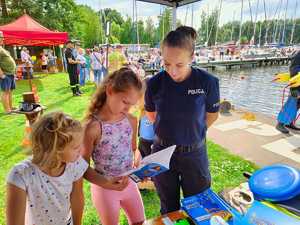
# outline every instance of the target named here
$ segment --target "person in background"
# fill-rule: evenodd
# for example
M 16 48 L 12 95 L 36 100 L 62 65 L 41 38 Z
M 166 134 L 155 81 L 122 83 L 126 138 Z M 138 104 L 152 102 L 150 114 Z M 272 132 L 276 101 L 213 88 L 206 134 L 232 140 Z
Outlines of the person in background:
M 90 71 L 91 67 L 91 49 L 86 49 L 84 56 L 86 61 L 86 66 L 85 71 L 86 77 L 86 81 L 90 81 L 91 80 L 90 76 L 91 70 Z
M 138 130 L 139 143 L 138 148 L 142 157 L 143 158 L 151 154 L 151 147 L 153 143 L 155 136 L 153 124 L 148 118 L 144 107 L 145 104 L 144 99 L 144 95 L 143 97 L 139 105 L 140 105 L 139 109 L 140 113 L 139 119 Z M 150 78 L 149 76 L 144 78 L 143 83 L 146 88 L 147 82 L 150 80 L 151 76 Z
M 44 73 L 48 73 L 48 55 L 44 52 L 41 53 L 41 58 L 42 72 Z
M 49 72 L 51 73 L 55 73 L 56 71 L 56 58 L 54 54 L 54 51 L 50 49 L 48 52 L 48 62 Z
M 102 65 L 101 76 L 102 76 L 101 80 L 105 78 L 104 77 L 108 74 L 108 68 L 106 67 L 109 67 L 109 61 L 107 64 L 107 53 L 106 55 L 107 47 L 104 52 L 103 48 L 100 48 L 100 52 L 102 59 L 101 57 Z M 108 49 L 110 49 L 109 47 Z
M 77 71 L 77 66 L 79 63 L 79 61 L 76 61 L 76 60 L 73 54 L 74 43 L 71 41 L 67 41 L 66 44 L 65 56 L 67 63 L 67 69 L 69 77 L 70 85 L 73 95 L 74 96 L 80 96 L 82 93 L 79 88 L 79 81 Z
M 23 79 L 33 78 L 33 67 L 31 57 L 29 53 L 29 50 L 25 47 L 23 47 L 21 51 L 21 60 L 23 64 L 22 67 L 22 75 Z
M 125 65 L 126 63 L 127 65 L 127 60 L 125 56 L 122 51 L 122 47 L 123 46 L 119 45 L 110 53 L 109 51 L 108 59 L 109 63 L 109 67 L 108 69 L 109 73 L 111 73 L 119 69 Z
M 81 47 L 80 49 L 79 47 L 77 56 L 76 61 L 80 62 L 79 63 L 79 67 L 80 71 L 79 76 L 79 83 L 82 87 L 83 86 L 85 85 L 86 75 L 86 58 L 84 56 L 84 51 Z
M 290 94 L 287 101 L 285 103 L 283 107 L 279 113 L 277 119 L 278 122 L 276 126 L 276 129 L 285 134 L 288 134 L 289 132 L 288 128 L 293 130 L 300 131 L 300 128 L 295 125 L 295 120 L 297 116 L 297 112 L 300 107 L 300 87 L 296 87 L 294 88 L 290 88 Z M 290 72 L 290 76 L 293 77 L 297 75 L 300 71 L 300 49 L 299 51 L 294 54 L 293 54 L 289 70 Z
M 97 86 L 98 85 L 99 85 L 101 81 L 101 75 L 103 64 L 102 66 L 103 61 L 102 60 L 102 56 L 100 52 L 98 47 L 95 47 L 93 52 L 91 54 L 91 67 L 93 71 L 94 75 L 94 80 Z
M 14 60 L 11 56 L 9 52 L 5 50 L 2 46 L 4 43 L 4 37 L 3 32 L 0 31 L 0 81 L 1 95 L 1 99 L 5 113 L 7 114 L 11 114 L 14 109 L 13 106 L 12 92 L 16 87 L 15 81 L 16 65 Z

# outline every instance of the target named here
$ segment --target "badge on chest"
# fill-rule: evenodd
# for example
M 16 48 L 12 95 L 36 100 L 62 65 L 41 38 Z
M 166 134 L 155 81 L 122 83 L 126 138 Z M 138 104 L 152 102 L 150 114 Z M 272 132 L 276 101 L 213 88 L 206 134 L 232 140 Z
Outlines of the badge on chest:
M 201 95 L 205 94 L 204 90 L 202 89 L 188 89 L 188 95 Z

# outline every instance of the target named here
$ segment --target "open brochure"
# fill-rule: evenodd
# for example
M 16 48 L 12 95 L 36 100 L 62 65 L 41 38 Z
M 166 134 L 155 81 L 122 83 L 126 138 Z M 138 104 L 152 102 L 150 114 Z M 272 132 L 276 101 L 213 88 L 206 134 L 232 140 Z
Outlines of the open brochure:
M 159 151 L 150 155 L 149 155 L 142 159 L 141 164 L 139 167 L 128 171 L 125 173 L 121 175 L 124 176 L 128 176 L 137 183 L 145 179 L 146 178 L 153 177 L 159 174 L 168 170 L 169 168 L 170 160 L 173 153 L 176 147 L 175 145 L 174 145 Z

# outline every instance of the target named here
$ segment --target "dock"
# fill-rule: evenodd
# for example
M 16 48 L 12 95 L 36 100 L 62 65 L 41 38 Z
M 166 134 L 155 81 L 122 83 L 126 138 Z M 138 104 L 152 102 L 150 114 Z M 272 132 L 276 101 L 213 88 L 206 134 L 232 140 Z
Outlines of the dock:
M 214 70 L 218 67 L 225 67 L 227 71 L 228 70 L 232 69 L 233 67 L 237 67 L 241 68 L 246 67 L 250 67 L 254 68 L 259 67 L 277 65 L 288 65 L 291 59 L 290 57 L 266 57 L 262 58 L 257 58 L 239 59 L 227 60 L 203 61 L 199 63 L 196 63 L 195 66 L 202 68 L 213 70 Z M 159 69 L 155 69 L 145 68 L 146 75 L 147 74 L 154 74 L 159 71 L 157 70 Z
M 214 70 L 217 67 L 224 67 L 229 70 L 233 67 L 241 67 L 239 68 L 245 67 L 249 67 L 249 66 L 254 68 L 257 67 L 267 66 L 278 65 L 286 65 L 290 62 L 290 58 L 288 57 L 266 57 L 264 58 L 260 58 L 250 59 L 252 58 L 244 59 L 224 60 L 201 62 L 197 64 L 196 65 L 201 68 L 205 68 Z

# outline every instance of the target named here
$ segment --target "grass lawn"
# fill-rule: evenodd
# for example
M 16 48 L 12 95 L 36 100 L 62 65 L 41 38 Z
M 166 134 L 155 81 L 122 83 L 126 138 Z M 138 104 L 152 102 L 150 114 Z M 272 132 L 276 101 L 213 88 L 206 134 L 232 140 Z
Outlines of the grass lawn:
M 51 74 L 47 75 L 39 75 L 33 82 L 37 87 L 41 103 L 47 107 L 47 112 L 59 110 L 63 111 L 78 119 L 82 119 L 89 101 L 91 95 L 95 89 L 94 84 L 88 84 L 82 89 L 84 93 L 82 97 L 72 97 L 71 92 L 68 86 L 68 78 L 67 74 Z M 5 115 L 1 113 L 0 118 L 0 131 L 1 135 L 0 144 L 0 209 L 0 224 L 5 224 L 5 180 L 7 174 L 13 165 L 22 160 L 26 157 L 20 144 L 24 136 L 25 119 L 25 115 Z M 238 157 L 228 153 L 228 151 L 220 146 L 208 141 L 208 147 L 213 184 L 213 188 L 216 192 L 222 190 L 223 188 L 237 185 L 244 180 L 242 173 L 244 171 L 252 172 L 256 168 L 255 165 Z M 159 199 L 154 191 L 143 191 L 142 193 L 145 206 L 146 216 L 149 218 L 159 215 Z M 86 201 L 84 216 L 84 225 L 99 224 L 97 216 L 90 199 L 89 185 L 86 181 L 84 185 Z M 17 89 L 14 93 L 14 103 L 17 107 L 22 100 L 22 93 L 29 90 L 28 81 L 17 81 Z M 120 218 L 120 224 L 127 224 L 126 217 L 122 214 Z M 0 112 L 3 112 L 2 105 L 0 105 Z

